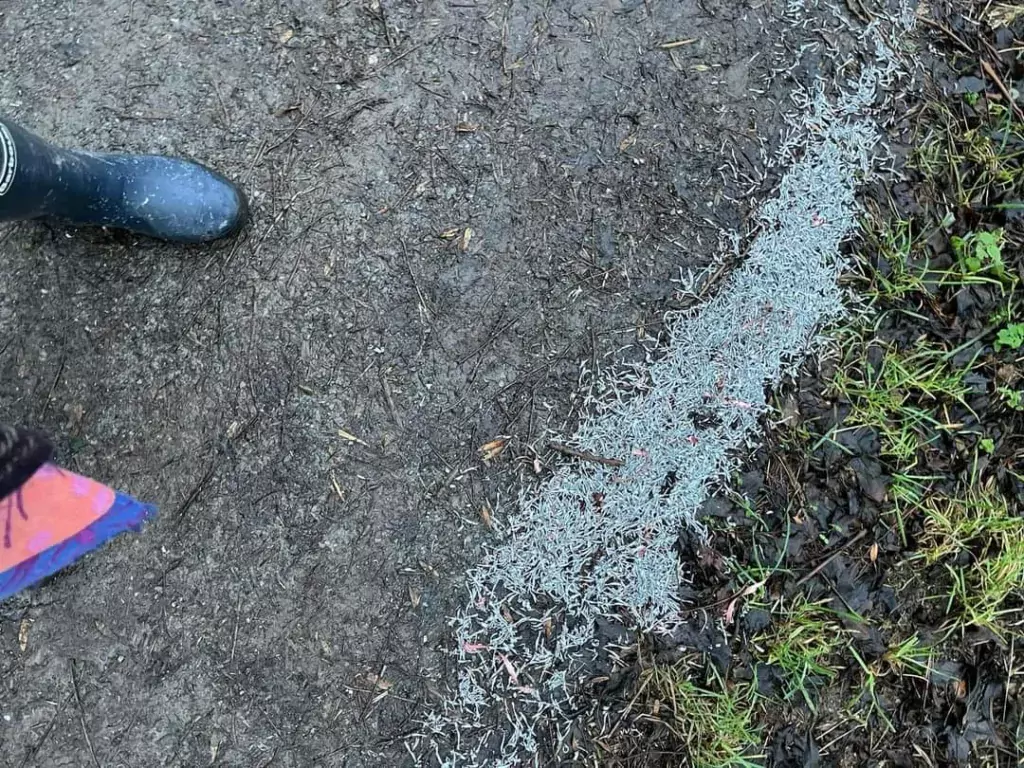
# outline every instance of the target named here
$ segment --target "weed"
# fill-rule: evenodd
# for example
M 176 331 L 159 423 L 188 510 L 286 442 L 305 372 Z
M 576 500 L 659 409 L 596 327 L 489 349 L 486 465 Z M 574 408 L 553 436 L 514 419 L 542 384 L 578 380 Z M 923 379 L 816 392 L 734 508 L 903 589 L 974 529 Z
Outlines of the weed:
M 816 710 L 814 693 L 819 684 L 832 681 L 839 671 L 836 661 L 838 652 L 848 645 L 848 640 L 834 612 L 821 603 L 810 602 L 801 596 L 791 605 L 783 607 L 783 614 L 768 632 L 760 637 L 758 645 L 764 648 L 767 662 L 779 667 L 786 680 L 785 697 L 789 699 L 800 696 L 809 709 Z
M 927 285 L 925 281 L 925 271 L 913 268 L 911 262 L 914 251 L 924 243 L 914 233 L 914 222 L 897 216 L 887 222 L 881 222 L 873 217 L 869 217 L 862 222 L 865 244 L 870 252 L 876 253 L 880 267 L 884 264 L 886 268 L 869 268 L 865 277 L 867 284 L 865 293 L 870 300 L 882 300 L 895 303 L 913 294 L 927 294 Z M 865 266 L 873 260 L 862 258 L 860 263 Z
M 898 472 L 893 474 L 889 490 L 890 497 L 893 504 L 893 514 L 899 531 L 901 543 L 906 546 L 908 542 L 906 533 L 905 522 L 917 508 L 927 492 L 931 482 L 942 479 L 936 476 L 928 476 L 912 475 L 905 472 Z
M 1024 411 L 1024 392 L 1007 387 L 998 387 L 997 392 L 1009 408 L 1018 411 Z
M 989 272 L 1001 279 L 1006 278 L 1006 269 L 1002 254 L 1003 237 L 1003 231 L 999 229 L 991 232 L 984 231 L 975 233 L 970 233 L 962 237 L 955 236 L 950 239 L 959 264 L 964 275 L 974 275 Z
M 994 326 L 1002 325 L 1009 323 L 1012 317 L 1012 310 L 1010 306 L 1002 307 L 991 315 L 989 319 L 989 323 Z
M 997 351 L 1003 348 L 1009 348 L 1015 350 L 1020 349 L 1024 342 L 1024 323 L 1011 323 L 998 332 L 995 347 Z
M 867 717 L 873 715 L 883 722 L 890 732 L 896 732 L 884 703 L 876 690 L 881 679 L 891 674 L 902 676 L 908 674 L 926 678 L 934 656 L 933 649 L 923 644 L 918 636 L 914 635 L 889 648 L 883 656 L 869 664 L 852 645 L 848 650 L 862 671 L 862 679 L 859 693 L 848 707 L 853 710 L 861 710 L 865 708 Z
M 715 674 L 707 686 L 699 686 L 690 679 L 691 670 L 688 665 L 683 664 L 672 667 L 655 667 L 647 674 L 660 703 L 667 700 L 671 709 L 671 723 L 659 718 L 689 751 L 690 763 L 695 768 L 760 768 L 764 756 L 759 752 L 763 743 L 763 729 L 757 722 L 756 692 L 752 683 L 726 684 Z
M 1024 585 L 1024 524 L 993 546 L 1003 548 L 977 559 L 968 566 L 947 566 L 954 584 L 947 609 L 959 607 L 961 614 L 958 621 L 959 626 L 973 626 L 986 628 L 999 636 L 1005 636 L 1009 630 L 1005 625 L 1003 618 L 1018 611 L 1019 607 L 1010 603 L 1019 601 Z
M 994 453 L 995 449 L 995 444 L 993 438 L 982 438 L 979 442 L 979 446 L 981 450 L 990 455 Z
M 880 677 L 877 671 L 876 665 L 868 665 L 858 651 L 851 646 L 849 650 L 854 659 L 862 670 L 863 676 L 861 687 L 856 697 L 847 705 L 847 709 L 854 712 L 863 709 L 866 701 L 867 719 L 874 715 L 885 724 L 887 730 L 894 732 L 895 728 L 877 691 L 878 682 Z M 866 719 L 862 724 L 867 725 Z
M 885 346 L 880 364 L 873 365 L 867 360 L 873 341 L 859 350 L 860 360 L 839 368 L 831 384 L 835 393 L 850 403 L 851 412 L 846 424 L 874 428 L 882 438 L 883 454 L 895 458 L 902 467 L 911 464 L 920 448 L 935 438 L 938 430 L 948 428 L 945 422 L 936 417 L 937 408 L 941 403 L 958 402 L 967 408 L 965 400 L 968 390 L 963 381 L 968 370 L 950 367 L 946 350 L 922 343 L 912 352 L 902 352 L 890 345 Z
M 923 643 L 919 636 L 913 635 L 894 646 L 890 647 L 882 657 L 882 661 L 890 671 L 900 675 L 911 674 L 926 678 L 934 657 L 934 650 Z
M 927 134 L 922 139 L 912 159 L 912 165 L 922 172 L 930 185 L 939 190 L 948 189 L 952 194 L 956 205 L 965 209 L 982 209 L 1001 201 L 1002 196 L 1018 188 L 1024 179 L 1024 170 L 1021 166 L 1022 151 L 1018 149 L 1024 136 L 1024 126 L 1017 122 L 1011 110 L 993 101 L 987 101 L 985 108 L 971 109 L 971 116 L 957 116 L 949 107 L 939 104 L 931 104 Z
M 946 595 L 946 612 L 953 615 L 953 627 L 974 626 L 986 628 L 999 635 L 1005 634 L 1004 616 L 1013 609 L 1013 602 L 1024 588 L 1024 518 L 1012 512 L 1005 498 L 991 487 L 983 489 L 972 488 L 963 498 L 928 497 L 918 506 L 925 519 L 917 557 L 929 565 L 943 563 L 949 575 L 951 584 Z

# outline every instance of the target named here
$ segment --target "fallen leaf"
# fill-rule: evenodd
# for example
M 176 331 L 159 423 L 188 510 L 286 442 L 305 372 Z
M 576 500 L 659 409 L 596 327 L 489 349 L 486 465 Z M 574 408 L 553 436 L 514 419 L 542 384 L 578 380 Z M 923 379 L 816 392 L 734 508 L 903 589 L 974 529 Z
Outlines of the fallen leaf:
M 621 152 L 625 152 L 636 144 L 637 138 L 635 134 L 630 134 L 621 140 L 619 144 L 619 149 Z
M 389 681 L 382 677 L 373 673 L 368 673 L 364 676 L 367 682 L 382 691 L 386 691 L 393 687 L 393 682 Z
M 879 552 L 879 546 L 877 542 L 872 544 L 869 550 L 869 558 L 872 563 L 876 562 Z
M 479 449 L 483 456 L 483 461 L 488 462 L 494 459 L 503 452 L 506 446 L 506 440 L 503 438 L 496 438 L 483 445 Z
M 455 127 L 455 131 L 458 133 L 472 133 L 478 131 L 480 126 L 478 124 L 469 122 L 458 122 Z
M 541 474 L 542 470 L 542 466 L 540 461 L 538 457 L 534 457 L 533 462 L 533 470 L 537 475 Z
M 490 508 L 486 503 L 480 508 L 480 515 L 486 527 L 491 530 L 494 530 L 493 520 Z
M 288 43 L 295 35 L 295 31 L 289 28 L 282 33 L 279 38 L 279 42 L 283 45 Z
M 466 227 L 462 234 L 458 244 L 459 249 L 464 252 L 468 251 L 472 239 L 474 235 L 473 231 L 470 227 Z
M 728 605 L 724 615 L 724 621 L 726 625 L 732 625 L 736 608 L 740 600 L 755 593 L 759 589 L 764 586 L 765 581 L 759 581 L 746 587 L 737 595 L 732 599 Z
M 31 621 L 27 619 L 23 619 L 19 625 L 18 641 L 21 652 L 25 652 L 27 648 Z
M 414 588 L 411 585 L 408 589 L 411 604 L 414 609 L 419 607 L 421 600 L 421 596 L 419 592 Z
M 549 617 L 545 619 L 544 626 L 545 634 L 548 639 L 552 638 L 553 630 L 553 620 Z
M 652 706 L 652 713 L 651 711 L 652 716 L 657 717 L 660 711 L 661 705 L 660 700 L 656 699 Z
M 451 227 L 439 233 L 438 238 L 450 240 L 455 238 L 460 235 L 461 227 Z
M 478 643 L 464 642 L 462 647 L 464 652 L 469 653 L 477 653 L 481 651 L 485 650 L 489 647 L 487 645 L 482 643 Z

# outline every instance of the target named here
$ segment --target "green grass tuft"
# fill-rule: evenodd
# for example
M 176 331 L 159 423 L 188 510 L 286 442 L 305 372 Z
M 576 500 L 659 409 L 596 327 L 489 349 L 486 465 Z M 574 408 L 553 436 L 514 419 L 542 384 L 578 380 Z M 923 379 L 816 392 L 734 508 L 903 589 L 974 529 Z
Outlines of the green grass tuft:
M 688 751 L 691 765 L 695 768 L 762 768 L 764 755 L 760 753 L 763 742 L 763 728 L 758 723 L 757 695 L 751 683 L 726 684 L 717 675 L 705 686 L 698 685 L 689 678 L 693 670 L 684 664 L 671 667 L 656 667 L 649 671 L 649 682 L 660 705 L 667 703 L 671 709 L 668 721 L 659 711 L 658 718 Z
M 801 596 L 790 604 L 782 604 L 778 618 L 768 632 L 760 636 L 755 643 L 763 651 L 762 655 L 769 664 L 777 665 L 784 674 L 786 681 L 785 695 L 787 699 L 799 698 L 812 711 L 816 711 L 816 691 L 822 684 L 832 681 L 841 669 L 838 660 L 839 652 L 848 646 L 849 638 L 839 622 L 836 614 L 822 603 L 811 602 Z

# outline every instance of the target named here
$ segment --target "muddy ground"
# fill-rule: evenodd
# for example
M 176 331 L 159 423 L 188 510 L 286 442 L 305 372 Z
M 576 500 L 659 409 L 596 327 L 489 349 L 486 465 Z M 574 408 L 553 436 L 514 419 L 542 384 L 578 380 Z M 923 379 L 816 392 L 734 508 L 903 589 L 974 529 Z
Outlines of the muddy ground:
M 242 182 L 251 197 L 255 220 L 239 240 L 210 249 L 179 249 L 120 235 L 32 222 L 0 228 L 4 280 L 0 298 L 0 394 L 4 420 L 41 426 L 58 438 L 60 462 L 158 504 L 162 514 L 140 537 L 126 538 L 0 610 L 0 765 L 354 766 L 399 764 L 404 736 L 445 684 L 446 617 L 461 597 L 458 580 L 487 535 L 478 508 L 498 502 L 548 428 L 561 431 L 571 419 L 579 365 L 632 354 L 621 349 L 656 337 L 680 267 L 702 264 L 716 246 L 719 227 L 740 226 L 762 178 L 755 137 L 774 135 L 779 115 L 769 96 L 747 90 L 783 57 L 781 7 L 736 0 L 588 2 L 198 2 L 27 0 L 0 5 L 0 111 L 58 143 L 89 148 L 182 154 L 209 163 Z M 503 460 L 485 468 L 476 448 L 498 434 L 512 437 Z M 756 183 L 727 190 L 719 169 L 728 156 Z

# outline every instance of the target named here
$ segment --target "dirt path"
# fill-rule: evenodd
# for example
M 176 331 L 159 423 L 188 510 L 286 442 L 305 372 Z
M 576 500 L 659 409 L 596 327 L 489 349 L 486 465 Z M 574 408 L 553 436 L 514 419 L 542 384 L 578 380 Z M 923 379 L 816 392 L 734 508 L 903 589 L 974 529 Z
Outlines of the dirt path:
M 514 465 L 481 466 L 476 447 L 499 434 L 514 436 L 507 456 L 531 456 L 526 447 L 569 418 L 579 366 L 656 335 L 661 312 L 672 305 L 672 278 L 713 250 L 720 228 L 740 225 L 749 200 L 734 204 L 717 168 L 728 161 L 760 182 L 757 136 L 769 136 L 777 113 L 769 99 L 748 94 L 752 76 L 776 64 L 779 18 L 731 0 L 580 3 L 396 3 L 64 1 L 6 3 L 0 15 L 0 110 L 62 144 L 192 155 L 243 181 L 252 196 L 255 224 L 237 244 L 189 253 L 117 236 L 25 224 L 0 230 L 4 278 L 0 301 L 0 401 L 9 420 L 39 424 L 59 436 L 63 462 L 159 504 L 162 516 L 142 536 L 119 543 L 0 611 L 0 765 L 395 765 L 413 718 L 445 683 L 446 624 L 462 574 L 486 536 L 477 511 L 514 477 Z

